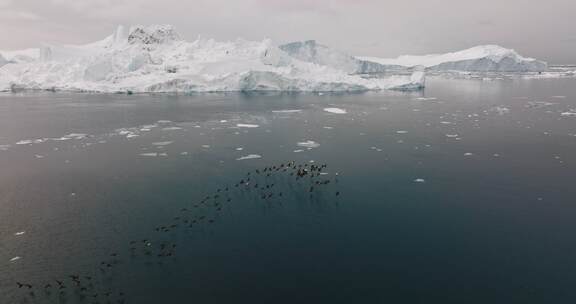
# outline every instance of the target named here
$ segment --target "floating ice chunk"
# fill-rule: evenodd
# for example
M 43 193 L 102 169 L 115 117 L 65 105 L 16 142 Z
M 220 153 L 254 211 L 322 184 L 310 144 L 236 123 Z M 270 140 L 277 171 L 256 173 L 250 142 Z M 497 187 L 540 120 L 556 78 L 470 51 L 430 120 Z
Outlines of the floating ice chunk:
M 184 129 L 180 127 L 175 127 L 176 126 L 172 127 L 166 127 L 161 129 L 164 131 L 172 131 L 176 130 L 180 130 Z
M 241 151 L 245 149 L 243 147 L 239 147 L 234 150 L 239 151 Z
M 414 182 L 419 183 L 425 183 L 425 179 L 419 178 L 418 178 L 414 180 Z
M 152 143 L 152 145 L 157 146 L 164 146 L 169 145 L 173 143 L 173 141 L 165 141 L 163 142 L 156 142 Z
M 327 126 L 322 127 L 325 129 L 333 129 L 333 127 Z
M 311 140 L 309 140 L 302 142 L 298 142 L 297 145 L 303 147 L 310 148 L 308 149 L 316 148 L 320 146 L 320 144 L 316 142 Z
M 473 153 L 467 152 L 468 153 L 464 153 L 464 156 L 473 156 Z
M 63 137 L 74 139 L 82 139 L 88 136 L 86 135 L 88 134 L 80 133 L 72 133 L 67 135 L 66 135 Z
M 154 157 L 158 156 L 158 153 L 142 153 L 138 155 L 148 157 Z
M 532 102 L 528 102 L 526 107 L 531 108 L 541 108 L 553 105 L 557 104 L 556 103 L 540 101 L 534 101 Z
M 562 116 L 576 116 L 576 109 L 572 109 L 566 112 L 562 112 L 561 115 Z
M 25 145 L 34 143 L 34 141 L 32 140 L 21 140 L 17 142 L 16 145 Z
M 173 122 L 169 120 L 168 120 L 158 120 L 157 123 L 160 124 L 168 124 Z
M 22 231 L 14 233 L 15 236 L 20 236 L 25 234 L 27 232 L 25 231 Z
M 567 97 L 565 96 L 552 96 L 552 98 L 561 99 L 563 99 Z
M 131 138 L 138 137 L 141 135 L 135 134 L 130 134 L 125 137 L 127 138 Z
M 323 110 L 330 113 L 337 114 L 346 114 L 347 112 L 346 110 L 339 108 L 324 108 Z
M 293 151 L 295 153 L 299 153 L 305 151 L 301 149 L 298 149 Z
M 445 136 L 449 138 L 456 138 L 460 135 L 456 134 L 446 134 Z
M 0 145 L 0 150 L 4 151 L 8 150 L 11 146 L 12 145 Z
M 504 115 L 509 113 L 510 111 L 510 109 L 506 107 L 498 106 L 491 108 L 490 111 L 495 112 L 499 115 Z
M 11 257 L 10 262 L 14 262 L 21 259 L 21 257 L 17 256 L 16 256 L 12 258 Z
M 43 159 L 45 157 L 42 155 L 37 154 L 36 153 L 35 158 L 39 159 Z
M 419 98 L 415 98 L 415 100 L 422 101 L 428 101 L 437 100 L 437 98 L 435 97 L 417 97 Z
M 200 147 L 205 148 L 209 148 L 212 146 L 208 145 L 203 145 Z
M 237 160 L 241 160 L 256 159 L 262 158 L 262 156 L 257 154 L 248 154 L 250 155 L 243 156 L 239 158 L 237 158 Z
M 408 133 L 408 131 L 400 130 L 395 132 L 398 134 L 404 134 Z
M 184 156 L 186 155 L 189 155 L 189 152 L 182 152 L 179 154 Z
M 302 111 L 303 110 L 295 109 L 293 110 L 277 110 L 271 111 L 274 113 L 297 113 Z
M 236 126 L 239 128 L 257 128 L 260 126 L 256 124 L 237 124 Z

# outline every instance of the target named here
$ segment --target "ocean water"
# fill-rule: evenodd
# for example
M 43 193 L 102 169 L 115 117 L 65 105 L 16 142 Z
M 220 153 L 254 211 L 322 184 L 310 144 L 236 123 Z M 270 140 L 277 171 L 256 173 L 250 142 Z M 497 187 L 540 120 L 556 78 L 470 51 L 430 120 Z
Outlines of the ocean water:
M 173 95 L 111 95 L 48 93 L 0 94 L 0 303 L 570 303 L 576 300 L 576 109 L 576 79 L 454 79 L 430 78 L 425 91 L 416 93 L 301 94 L 249 93 Z

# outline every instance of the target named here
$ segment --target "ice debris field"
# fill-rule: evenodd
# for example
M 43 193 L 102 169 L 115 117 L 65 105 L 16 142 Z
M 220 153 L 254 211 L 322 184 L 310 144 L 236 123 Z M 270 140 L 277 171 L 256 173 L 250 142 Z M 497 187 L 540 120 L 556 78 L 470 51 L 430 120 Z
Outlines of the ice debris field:
M 34 90 L 137 93 L 150 92 L 213 92 L 236 91 L 302 91 L 317 92 L 328 91 L 415 90 L 422 89 L 425 84 L 425 72 L 431 70 L 533 72 L 547 71 L 546 63 L 535 59 L 523 57 L 514 51 L 496 46 L 481 46 L 459 52 L 440 55 L 418 56 L 403 56 L 396 59 L 386 59 L 370 57 L 356 57 L 317 43 L 313 40 L 276 45 L 271 40 L 251 41 L 240 39 L 224 42 L 201 38 L 188 42 L 182 39 L 172 26 L 166 25 L 134 26 L 128 30 L 121 26 L 111 35 L 100 41 L 84 45 L 45 45 L 37 49 L 29 49 L 18 51 L 0 51 L 0 91 Z M 378 77 L 366 77 L 367 74 L 378 74 Z

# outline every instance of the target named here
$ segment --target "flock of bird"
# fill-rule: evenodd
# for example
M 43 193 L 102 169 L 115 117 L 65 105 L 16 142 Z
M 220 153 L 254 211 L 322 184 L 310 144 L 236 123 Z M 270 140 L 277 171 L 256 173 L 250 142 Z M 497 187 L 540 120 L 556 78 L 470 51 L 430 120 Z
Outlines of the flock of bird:
M 325 197 L 338 197 L 341 193 L 334 187 L 327 187 L 338 184 L 338 174 L 327 174 L 327 164 L 318 165 L 306 163 L 300 164 L 293 161 L 253 170 L 247 173 L 238 181 L 217 189 L 200 200 L 182 205 L 170 222 L 152 227 L 154 236 L 129 241 L 128 248 L 124 253 L 120 251 L 110 253 L 91 273 L 71 274 L 62 278 L 37 283 L 16 281 L 16 288 L 22 293 L 20 303 L 78 303 L 101 304 L 120 304 L 127 303 L 127 294 L 123 291 L 113 291 L 107 278 L 126 258 L 133 259 L 143 257 L 161 264 L 163 259 L 176 257 L 178 244 L 171 241 L 163 241 L 163 235 L 178 230 L 188 230 L 211 225 L 217 221 L 225 207 L 239 201 L 250 200 L 266 204 L 280 203 L 291 195 L 293 200 L 300 201 L 321 200 Z

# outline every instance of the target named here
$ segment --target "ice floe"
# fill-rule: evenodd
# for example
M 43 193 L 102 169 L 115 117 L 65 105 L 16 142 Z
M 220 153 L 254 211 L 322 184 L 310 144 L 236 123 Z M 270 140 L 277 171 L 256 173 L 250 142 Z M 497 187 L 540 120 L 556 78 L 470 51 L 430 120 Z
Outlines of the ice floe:
M 256 124 L 246 124 L 240 123 L 235 125 L 239 128 L 257 128 L 260 126 Z
M 311 140 L 306 140 L 308 141 L 298 142 L 297 144 L 298 146 L 308 148 L 310 149 L 319 147 L 320 145 L 320 144 L 316 142 Z
M 165 141 L 161 142 L 153 142 L 152 145 L 157 146 L 164 146 L 169 145 L 173 143 L 173 141 Z
M 330 113 L 337 114 L 345 114 L 348 112 L 345 110 L 340 108 L 336 108 L 330 107 L 332 108 L 324 108 L 323 110 Z
M 293 110 L 274 110 L 271 112 L 276 113 L 298 113 L 303 111 L 299 109 L 295 109 Z
M 262 156 L 257 154 L 251 154 L 237 158 L 237 160 L 242 160 L 257 159 L 262 158 Z

